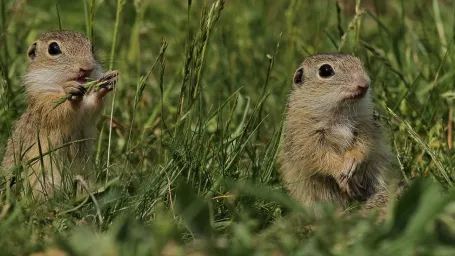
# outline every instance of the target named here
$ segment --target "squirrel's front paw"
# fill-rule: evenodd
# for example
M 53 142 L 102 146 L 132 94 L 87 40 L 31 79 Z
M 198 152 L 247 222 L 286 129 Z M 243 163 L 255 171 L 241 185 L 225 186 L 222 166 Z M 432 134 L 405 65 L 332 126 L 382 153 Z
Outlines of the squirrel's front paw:
M 113 90 L 117 82 L 119 72 L 115 70 L 114 71 L 110 71 L 105 73 L 103 77 L 97 80 L 99 81 L 96 82 L 100 83 L 99 88 L 98 92 L 97 90 L 98 96 L 99 98 L 103 98 L 109 91 Z
M 73 81 L 67 83 L 64 88 L 65 93 L 69 94 L 72 97 L 69 99 L 80 99 L 84 96 L 86 92 L 86 88 L 81 84 L 77 82 Z
M 110 71 L 105 73 L 103 77 L 98 80 L 99 83 L 101 83 L 100 87 L 103 88 L 105 88 L 109 90 L 112 90 L 117 82 L 119 72 L 115 70 L 114 71 Z
M 345 154 L 343 158 L 343 167 L 340 173 L 336 179 L 338 184 L 341 189 L 349 195 L 351 196 L 351 194 L 356 193 L 349 187 L 349 182 L 357 169 L 358 169 L 361 164 L 363 159 L 363 156 L 359 151 L 355 150 L 350 150 L 345 153 Z

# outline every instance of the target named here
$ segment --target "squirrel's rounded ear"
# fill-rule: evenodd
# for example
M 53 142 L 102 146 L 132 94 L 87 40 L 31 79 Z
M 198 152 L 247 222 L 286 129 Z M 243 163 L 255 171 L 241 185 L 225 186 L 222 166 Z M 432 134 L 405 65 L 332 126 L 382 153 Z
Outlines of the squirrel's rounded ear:
M 297 69 L 294 75 L 293 80 L 294 85 L 298 86 L 299 87 L 303 85 L 304 81 L 304 74 L 303 67 L 299 67 L 301 68 Z
M 36 56 L 36 53 L 37 43 L 35 42 L 28 48 L 27 55 L 30 61 L 34 60 Z

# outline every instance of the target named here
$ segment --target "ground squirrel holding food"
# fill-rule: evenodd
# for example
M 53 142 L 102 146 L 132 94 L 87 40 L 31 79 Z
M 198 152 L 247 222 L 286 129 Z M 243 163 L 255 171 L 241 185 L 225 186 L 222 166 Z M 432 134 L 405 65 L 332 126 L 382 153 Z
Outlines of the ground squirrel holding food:
M 332 203 L 345 209 L 352 202 L 364 202 L 377 193 L 387 191 L 389 177 L 394 177 L 391 169 L 392 155 L 382 131 L 379 121 L 374 118 L 370 86 L 370 79 L 358 58 L 345 54 L 337 53 L 335 54 L 320 54 L 307 57 L 295 73 L 293 79 L 293 87 L 289 97 L 284 124 L 283 142 L 279 159 L 281 166 L 280 173 L 291 195 L 305 205 L 311 208 L 318 202 Z
M 52 31 L 43 34 L 28 49 L 27 53 L 29 62 L 28 69 L 23 78 L 26 94 L 27 109 L 16 123 L 11 137 L 8 142 L 7 149 L 2 162 L 2 167 L 11 171 L 12 167 L 22 163 L 26 168 L 20 177 L 25 181 L 29 182 L 33 195 L 46 194 L 52 193 L 53 189 L 62 185 L 63 174 L 68 167 L 76 172 L 81 172 L 90 156 L 96 135 L 96 122 L 100 116 L 105 97 L 114 87 L 117 79 L 118 71 L 104 73 L 101 66 L 94 56 L 91 42 L 84 35 L 70 31 Z M 103 86 L 87 90 L 87 83 L 91 78 Z M 8 179 L 19 179 L 10 173 Z

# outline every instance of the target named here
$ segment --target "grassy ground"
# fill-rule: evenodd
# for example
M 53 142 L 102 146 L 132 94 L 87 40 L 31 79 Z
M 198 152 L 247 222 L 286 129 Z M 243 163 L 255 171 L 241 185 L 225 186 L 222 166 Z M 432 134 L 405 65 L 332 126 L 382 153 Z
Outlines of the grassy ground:
M 361 6 L 369 8 L 363 13 L 355 11 L 355 1 L 245 1 L 119 0 L 44 1 L 7 0 L 0 3 L 0 144 L 6 145 L 12 126 L 25 107 L 20 80 L 26 69 L 26 49 L 40 33 L 61 28 L 83 32 L 93 39 L 98 55 L 106 68 L 119 70 L 121 74 L 114 101 L 109 103 L 99 124 L 100 134 L 95 158 L 101 193 L 81 203 L 64 194 L 50 199 L 40 208 L 26 207 L 14 197 L 0 200 L 0 255 L 24 255 L 54 248 L 72 255 L 174 255 L 199 251 L 209 255 L 453 255 L 455 239 L 455 205 L 451 204 L 455 174 L 452 127 L 455 74 L 455 1 L 364 1 Z M 375 224 L 373 217 L 342 220 L 335 218 L 328 207 L 327 215 L 318 221 L 307 215 L 284 193 L 275 162 L 280 137 L 282 116 L 293 73 L 303 58 L 309 54 L 340 51 L 355 54 L 364 62 L 373 81 L 374 101 L 388 131 L 390 144 L 396 156 L 396 171 L 418 180 L 390 214 L 386 224 Z M 315 227 L 309 232 L 306 226 Z M 0 147 L 1 157 L 5 147 Z

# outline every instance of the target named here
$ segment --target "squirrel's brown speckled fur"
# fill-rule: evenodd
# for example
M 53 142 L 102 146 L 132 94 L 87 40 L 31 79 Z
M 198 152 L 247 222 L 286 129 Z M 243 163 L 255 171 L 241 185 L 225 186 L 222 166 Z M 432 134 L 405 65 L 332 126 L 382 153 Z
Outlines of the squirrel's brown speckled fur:
M 8 142 L 7 149 L 2 162 L 3 168 L 8 169 L 20 163 L 24 164 L 34 158 L 40 156 L 39 143 L 43 154 L 62 146 L 66 143 L 85 139 L 85 141 L 73 143 L 69 146 L 57 150 L 51 154 L 43 157 L 43 169 L 40 160 L 34 161 L 26 171 L 34 195 L 39 196 L 43 193 L 47 194 L 52 192 L 54 188 L 62 185 L 62 170 L 70 167 L 79 173 L 91 154 L 92 146 L 96 137 L 96 123 L 103 105 L 103 98 L 111 90 L 115 83 L 116 77 L 106 86 L 95 92 L 86 93 L 83 86 L 87 78 L 100 79 L 104 76 L 102 68 L 93 56 L 91 43 L 84 35 L 70 31 L 52 31 L 43 34 L 39 39 L 30 46 L 27 53 L 29 61 L 28 69 L 23 80 L 26 91 L 27 108 L 15 125 L 12 136 Z M 54 108 L 55 102 L 69 94 L 71 98 Z
M 314 55 L 306 58 L 294 75 L 294 84 L 288 100 L 284 127 L 283 142 L 279 159 L 281 166 L 280 173 L 291 195 L 311 209 L 318 202 L 332 203 L 342 208 L 347 207 L 352 201 L 366 201 L 373 195 L 380 191 L 387 191 L 389 177 L 392 177 L 391 166 L 392 156 L 385 139 L 379 122 L 373 118 L 373 106 L 371 98 L 370 81 L 359 59 L 353 56 L 339 53 Z M 320 76 L 320 70 L 323 65 L 329 65 L 334 73 L 326 77 Z

